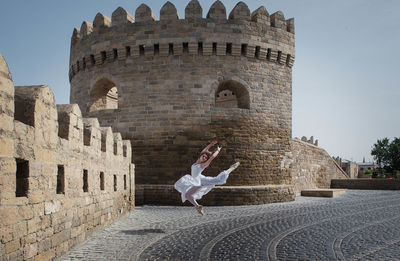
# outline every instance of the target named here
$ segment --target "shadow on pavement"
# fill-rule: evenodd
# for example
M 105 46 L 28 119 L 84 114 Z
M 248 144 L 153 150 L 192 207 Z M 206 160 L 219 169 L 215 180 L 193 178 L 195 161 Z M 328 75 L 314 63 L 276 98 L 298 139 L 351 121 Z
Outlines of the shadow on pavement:
M 123 233 L 129 235 L 139 235 L 156 234 L 160 234 L 164 233 L 165 235 L 165 231 L 161 229 L 141 229 L 137 230 L 126 230 L 120 231 Z

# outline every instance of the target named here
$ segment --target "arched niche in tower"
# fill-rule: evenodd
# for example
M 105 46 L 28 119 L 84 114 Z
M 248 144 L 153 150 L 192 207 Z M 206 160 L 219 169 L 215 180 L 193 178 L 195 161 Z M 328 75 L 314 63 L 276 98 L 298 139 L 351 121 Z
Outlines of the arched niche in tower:
M 112 109 L 118 109 L 118 92 L 116 84 L 107 78 L 103 78 L 96 82 L 91 90 L 90 95 L 90 99 L 89 110 L 90 112 L 99 110 Z
M 233 108 L 250 109 L 250 99 L 249 94 L 245 86 L 237 81 L 231 80 L 225 80 L 219 84 L 217 90 L 215 94 L 215 107 Z

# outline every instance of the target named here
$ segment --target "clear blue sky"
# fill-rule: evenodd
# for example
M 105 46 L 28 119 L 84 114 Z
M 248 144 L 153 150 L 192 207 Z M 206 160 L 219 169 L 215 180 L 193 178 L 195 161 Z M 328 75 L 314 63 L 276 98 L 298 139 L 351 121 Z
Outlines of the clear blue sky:
M 295 17 L 296 60 L 293 69 L 293 137 L 312 136 L 319 140 L 319 145 L 327 150 L 330 155 L 360 161 L 365 156 L 367 160 L 371 159 L 370 152 L 372 146 L 378 138 L 400 136 L 399 103 L 400 49 L 400 0 L 266 0 L 260 1 L 246 0 L 251 12 L 263 4 L 270 14 L 281 10 L 287 18 Z M 137 7 L 142 3 L 146 3 L 159 18 L 159 9 L 166 1 L 134 0 L 75 0 L 65 1 L 43 0 L 28 1 L 16 0 L 2 0 L 0 15 L 0 51 L 8 62 L 15 85 L 48 84 L 55 94 L 57 104 L 69 103 L 69 89 L 68 72 L 70 40 L 74 26 L 79 28 L 84 20 L 92 22 L 96 14 L 100 12 L 110 17 L 113 11 L 120 5 L 133 15 Z M 189 0 L 176 0 L 171 2 L 176 5 L 180 18 L 184 18 L 184 9 Z M 204 18 L 213 1 L 200 0 Z M 238 1 L 222 0 L 229 13 Z

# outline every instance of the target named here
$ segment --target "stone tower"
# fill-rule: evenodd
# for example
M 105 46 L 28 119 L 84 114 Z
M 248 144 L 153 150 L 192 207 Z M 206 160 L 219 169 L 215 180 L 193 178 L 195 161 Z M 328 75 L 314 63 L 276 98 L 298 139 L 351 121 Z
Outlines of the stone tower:
M 74 29 L 71 42 L 70 69 L 69 75 L 71 87 L 70 102 L 79 104 L 84 117 L 98 117 L 101 126 L 111 126 L 115 132 L 120 132 L 123 138 L 131 140 L 136 173 L 136 197 L 144 203 L 157 203 L 174 204 L 179 202 L 179 197 L 172 186 L 179 177 L 190 172 L 190 166 L 196 159 L 200 151 L 211 139 L 217 139 L 224 148 L 204 174 L 213 175 L 237 161 L 241 162 L 240 168 L 232 173 L 226 186 L 219 187 L 209 194 L 205 204 L 253 204 L 294 200 L 291 172 L 284 160 L 291 151 L 292 109 L 292 67 L 294 60 L 294 19 L 286 20 L 281 11 L 269 15 L 263 6 L 251 13 L 246 4 L 240 1 L 227 16 L 225 6 L 219 1 L 214 2 L 204 19 L 202 8 L 197 0 L 193 0 L 186 6 L 184 19 L 179 18 L 175 6 L 168 1 L 161 9 L 158 21 L 150 8 L 142 3 L 137 9 L 134 17 L 122 8 L 115 9 L 111 18 L 98 13 L 93 22 L 83 22 L 80 29 Z

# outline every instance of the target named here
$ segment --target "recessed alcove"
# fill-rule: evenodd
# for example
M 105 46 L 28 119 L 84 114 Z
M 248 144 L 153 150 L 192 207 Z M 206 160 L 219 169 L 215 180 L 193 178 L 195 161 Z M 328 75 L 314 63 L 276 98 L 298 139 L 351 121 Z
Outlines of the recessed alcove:
M 250 101 L 249 94 L 247 90 L 244 85 L 236 81 L 232 80 L 228 80 L 220 83 L 217 89 L 215 96 L 215 107 L 231 108 L 235 108 L 250 109 Z
M 90 93 L 90 103 L 89 110 L 90 112 L 95 111 L 109 109 L 118 109 L 118 90 L 115 83 L 110 80 L 106 78 L 104 78 L 96 82 L 92 89 Z

